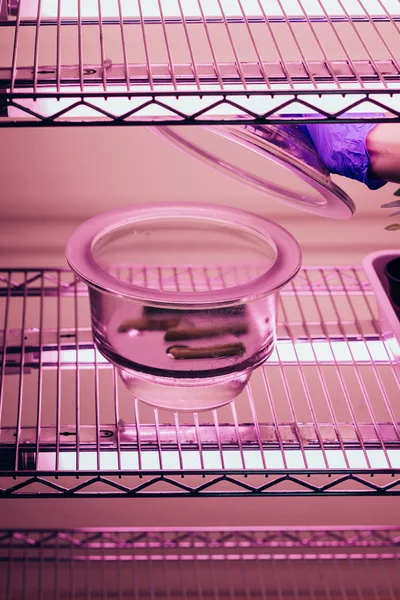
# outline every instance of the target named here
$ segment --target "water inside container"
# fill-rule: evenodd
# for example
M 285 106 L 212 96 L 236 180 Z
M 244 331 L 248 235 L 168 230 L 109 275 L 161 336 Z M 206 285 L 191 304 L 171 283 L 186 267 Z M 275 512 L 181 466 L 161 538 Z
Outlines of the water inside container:
M 249 368 L 270 354 L 273 348 L 275 324 L 275 295 L 253 300 L 244 292 L 242 301 L 233 306 L 202 304 L 189 308 L 178 301 L 158 306 L 135 301 L 135 288 L 186 293 L 209 292 L 246 285 L 268 272 L 276 259 L 276 250 L 273 243 L 251 229 L 216 221 L 183 216 L 179 218 L 150 220 L 124 226 L 103 236 L 93 247 L 93 256 L 100 266 L 116 278 L 132 285 L 132 301 L 94 296 L 92 302 L 102 302 L 102 307 L 91 306 L 93 315 L 101 313 L 101 321 L 93 320 L 95 335 L 100 344 L 110 354 L 123 359 L 127 368 L 169 377 L 202 378 Z

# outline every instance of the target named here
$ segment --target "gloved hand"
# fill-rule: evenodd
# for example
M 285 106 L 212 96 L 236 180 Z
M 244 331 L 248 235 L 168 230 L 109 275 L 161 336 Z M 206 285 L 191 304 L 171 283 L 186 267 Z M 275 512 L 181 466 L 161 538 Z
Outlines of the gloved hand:
M 372 179 L 369 173 L 370 159 L 366 145 L 367 136 L 370 130 L 375 127 L 375 123 L 361 123 L 355 124 L 343 123 L 298 125 L 300 129 L 312 140 L 322 161 L 330 172 L 357 180 L 367 185 L 369 189 L 374 190 L 378 189 L 387 183 L 386 181 Z

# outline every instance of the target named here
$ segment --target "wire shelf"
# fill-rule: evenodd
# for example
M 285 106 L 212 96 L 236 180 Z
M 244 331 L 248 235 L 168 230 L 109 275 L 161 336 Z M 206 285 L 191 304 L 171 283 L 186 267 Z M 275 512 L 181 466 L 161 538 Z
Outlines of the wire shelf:
M 0 275 L 0 363 L 0 497 L 71 496 L 174 496 L 400 494 L 400 484 L 399 361 L 400 351 L 394 340 L 380 335 L 374 296 L 360 268 L 308 268 L 303 269 L 281 297 L 277 347 L 269 361 L 255 372 L 248 387 L 232 404 L 210 412 L 180 414 L 154 409 L 134 399 L 120 381 L 113 367 L 93 349 L 87 288 L 68 270 L 1 270 Z M 164 274 L 163 286 L 179 285 L 179 276 L 189 280 L 182 265 L 177 278 L 168 277 L 170 270 L 155 266 L 158 275 Z M 206 278 L 209 286 L 217 285 L 217 270 Z M 151 279 L 151 269 L 147 269 L 147 281 Z
M 0 28 L 2 39 L 0 66 L 0 126 L 35 125 L 152 125 L 230 123 L 297 122 L 303 116 L 308 122 L 323 119 L 327 121 L 400 120 L 400 42 L 400 0 L 272 0 L 54 0 L 3 0 L 0 4 Z
M 399 529 L 285 529 L 216 529 L 218 528 L 169 530 L 117 529 L 42 530 L 0 531 L 0 571 L 4 584 L 0 592 L 0 598 L 10 600 L 24 597 L 57 600 L 63 598 L 101 599 L 114 598 L 167 598 L 171 600 L 186 598 L 274 599 L 293 598 L 300 600 L 320 599 L 343 600 L 395 600 L 400 592 L 400 577 Z

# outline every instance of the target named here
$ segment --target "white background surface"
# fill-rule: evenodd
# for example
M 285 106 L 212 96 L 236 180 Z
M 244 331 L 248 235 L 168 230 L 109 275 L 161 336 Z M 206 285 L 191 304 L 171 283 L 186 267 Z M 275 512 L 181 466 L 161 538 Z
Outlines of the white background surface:
M 377 191 L 369 191 L 363 184 L 338 177 L 333 177 L 353 199 L 357 207 L 356 215 L 349 221 L 334 221 L 308 215 L 272 200 L 185 155 L 145 129 L 134 127 L 97 128 L 65 129 L 0 129 L 0 197 L 1 209 L 0 236 L 0 264 L 4 266 L 60 266 L 64 264 L 64 246 L 69 235 L 81 221 L 102 211 L 142 202 L 179 201 L 206 201 L 239 207 L 262 214 L 286 227 L 299 241 L 303 249 L 305 264 L 360 264 L 363 257 L 371 251 L 395 247 L 400 243 L 400 233 L 385 231 L 384 226 L 397 220 L 388 216 L 393 210 L 380 208 L 380 204 L 394 199 L 392 194 L 399 187 L 391 183 Z

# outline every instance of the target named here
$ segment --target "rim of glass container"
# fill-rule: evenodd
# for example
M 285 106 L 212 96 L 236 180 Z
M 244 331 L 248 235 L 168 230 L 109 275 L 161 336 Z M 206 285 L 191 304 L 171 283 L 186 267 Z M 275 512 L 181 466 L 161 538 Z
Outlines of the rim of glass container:
M 95 290 L 135 302 L 142 302 L 148 305 L 184 307 L 201 305 L 214 306 L 233 305 L 277 292 L 296 275 L 301 265 L 301 249 L 294 237 L 281 226 L 265 218 L 243 210 L 207 203 L 154 203 L 135 205 L 102 213 L 86 221 L 76 228 L 67 242 L 66 257 L 71 268 L 86 284 Z M 233 225 L 263 237 L 276 250 L 276 259 L 270 268 L 260 276 L 247 283 L 213 291 L 174 292 L 151 289 L 131 284 L 118 279 L 101 267 L 93 255 L 94 248 L 101 238 L 119 229 L 134 223 L 175 217 L 198 218 L 203 221 L 218 222 L 226 226 Z

